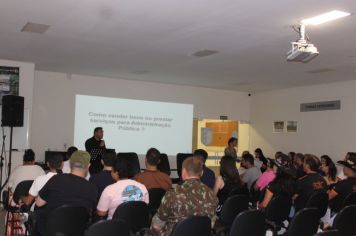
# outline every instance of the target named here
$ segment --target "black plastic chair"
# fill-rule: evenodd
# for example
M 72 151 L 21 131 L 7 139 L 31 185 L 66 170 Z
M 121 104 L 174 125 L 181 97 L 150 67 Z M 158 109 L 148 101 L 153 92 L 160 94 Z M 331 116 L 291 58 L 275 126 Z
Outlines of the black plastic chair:
M 25 205 L 22 206 L 24 207 L 15 206 L 11 206 L 9 203 L 9 195 L 8 191 L 4 191 L 3 194 L 4 209 L 7 211 L 5 227 L 5 234 L 6 236 L 8 225 L 11 224 L 12 226 L 12 230 L 18 229 L 15 225 L 16 220 L 10 220 L 10 215 L 12 215 L 18 213 L 27 212 L 29 211 L 29 207 Z M 13 199 L 12 199 L 16 205 L 19 205 L 20 203 L 21 198 L 27 196 L 30 189 L 33 183 L 33 180 L 26 180 L 21 182 L 17 185 L 13 194 Z M 25 225 L 27 229 L 27 225 L 25 224 Z M 20 228 L 22 227 L 17 227 Z
M 249 197 L 246 195 L 234 195 L 236 196 L 229 197 L 224 203 L 221 210 L 219 219 L 215 229 L 217 235 L 228 232 L 236 216 L 242 212 L 248 209 L 249 205 Z
M 249 189 L 248 191 L 247 187 L 238 187 L 234 189 L 229 193 L 228 197 L 234 196 L 237 195 L 244 195 L 249 196 Z
M 283 222 L 288 219 L 292 204 L 292 199 L 288 196 L 283 195 L 279 195 L 271 199 L 265 210 L 266 222 L 269 227 L 275 233 L 277 233 L 283 226 L 284 228 Z
M 356 205 L 356 192 L 352 192 L 348 195 L 347 195 L 343 202 L 343 208 L 347 206 Z
M 160 206 L 162 198 L 163 198 L 166 192 L 164 189 L 158 188 L 148 189 L 149 197 L 149 205 L 151 215 L 154 215 L 157 211 Z
M 120 220 L 124 221 L 128 226 L 130 230 L 132 233 L 136 233 L 140 231 L 142 229 L 147 228 L 150 226 L 149 215 L 149 209 L 148 205 L 144 202 L 140 201 L 131 201 L 120 204 L 115 211 L 113 217 L 113 219 Z
M 88 225 L 90 217 L 88 211 L 84 207 L 74 206 L 60 206 L 52 211 L 47 219 L 46 228 L 46 232 L 47 232 L 46 236 L 55 236 L 59 235 L 72 236 L 83 236 Z
M 189 157 L 193 156 L 193 154 L 191 153 L 178 153 L 176 157 L 177 171 L 179 177 L 181 180 L 182 163 L 183 165 L 184 160 L 188 158 Z
M 248 210 L 239 214 L 234 220 L 230 230 L 229 235 L 234 236 L 236 235 L 241 236 L 265 236 L 266 232 L 265 223 L 265 217 L 263 212 L 259 210 Z
M 171 170 L 167 154 L 163 153 L 161 153 L 160 156 L 160 162 L 157 167 L 158 167 L 158 168 L 161 172 L 166 173 L 169 177 L 171 174 Z
M 251 185 L 249 191 L 250 196 L 250 200 L 253 206 L 256 206 L 256 204 L 259 199 L 260 193 L 261 193 L 259 189 L 255 189 L 256 184 L 258 180 L 257 178 Z
M 333 228 L 339 230 L 341 236 L 351 236 L 356 235 L 356 225 L 355 221 L 356 217 L 356 205 L 351 205 L 353 206 L 347 206 L 340 211 L 336 216 L 333 223 Z
M 300 210 L 293 218 L 287 230 L 287 235 L 290 236 L 312 236 L 316 233 L 318 229 L 320 217 L 319 218 L 320 213 L 318 209 L 314 208 L 307 208 Z
M 136 153 L 132 152 L 129 152 L 125 153 L 118 153 L 117 156 L 118 159 L 124 159 L 128 161 L 129 165 L 129 178 L 132 178 L 137 174 L 141 172 L 140 165 L 139 161 L 138 156 Z
M 317 208 L 319 211 L 319 218 L 323 217 L 325 215 L 328 208 L 329 202 L 328 194 L 324 192 L 316 192 L 309 198 L 306 204 L 306 208 Z
M 321 232 L 320 232 L 314 235 L 315 236 L 341 236 L 338 230 L 329 230 Z
M 189 216 L 189 217 L 177 223 L 173 229 L 171 236 L 210 236 L 211 234 L 211 221 L 209 217 L 205 216 Z
M 130 232 L 128 227 L 127 224 L 122 221 L 116 220 L 108 220 L 106 221 L 100 221 L 96 223 L 89 227 L 90 228 L 86 231 L 85 236 L 130 236 Z

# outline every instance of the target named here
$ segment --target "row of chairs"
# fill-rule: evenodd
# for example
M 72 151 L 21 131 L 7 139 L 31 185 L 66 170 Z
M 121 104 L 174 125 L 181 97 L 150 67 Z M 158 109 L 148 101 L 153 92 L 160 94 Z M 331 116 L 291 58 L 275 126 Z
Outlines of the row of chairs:
M 58 208 L 53 211 L 47 222 L 48 235 L 50 236 L 59 234 L 67 236 L 77 236 L 84 235 L 85 231 L 87 236 L 104 235 L 108 236 L 115 235 L 129 235 L 129 233 L 150 232 L 149 228 L 150 224 L 150 208 L 146 203 L 142 202 L 133 201 L 121 204 L 116 210 L 112 221 L 102 221 L 94 224 L 87 230 L 90 219 L 89 213 L 83 207 L 63 206 Z M 283 212 L 271 216 L 268 207 L 265 212 L 253 209 L 248 209 L 248 198 L 244 195 L 236 195 L 228 198 L 223 207 L 220 219 L 223 223 L 214 230 L 216 235 L 238 235 L 259 236 L 265 235 L 266 230 L 271 228 L 271 222 L 275 222 L 282 219 Z M 321 213 L 319 208 L 305 208 L 297 213 L 287 228 L 287 235 L 291 236 L 298 235 L 313 236 L 317 231 Z M 209 218 L 197 217 L 192 216 L 177 224 L 172 233 L 175 236 L 181 235 L 190 236 L 190 235 L 199 236 L 211 235 L 211 223 Z M 354 235 L 356 231 L 353 221 L 356 217 L 356 206 L 352 205 L 344 208 L 335 219 L 333 228 L 339 231 L 327 231 L 324 235 L 338 235 L 343 236 Z M 272 200 L 276 207 L 280 201 Z
M 29 207 L 23 206 L 19 207 L 21 197 L 27 196 L 30 188 L 32 186 L 33 180 L 22 181 L 22 182 L 18 184 L 14 192 L 12 199 L 17 206 L 13 206 L 9 204 L 9 196 L 7 191 L 4 191 L 2 197 L 7 214 L 6 217 L 6 227 L 9 223 L 13 232 L 10 232 L 13 234 L 17 227 L 21 228 L 21 225 L 15 220 L 13 216 L 18 213 L 22 213 L 29 212 Z M 160 205 L 162 199 L 166 191 L 163 189 L 158 188 L 148 190 L 150 202 L 148 206 L 142 206 L 142 202 L 137 204 L 139 205 L 132 208 L 137 211 L 132 212 L 124 208 L 127 206 L 124 203 L 120 209 L 122 210 L 120 211 L 131 212 L 132 215 L 132 219 L 137 219 L 136 215 L 142 215 L 143 217 L 142 222 L 148 222 L 146 224 L 150 225 L 150 220 L 157 211 Z M 82 213 L 83 219 L 85 223 L 87 221 L 87 217 L 84 217 L 85 213 Z M 138 223 L 138 226 L 134 226 L 135 230 L 137 230 L 137 227 L 141 227 L 143 223 L 142 224 Z M 62 218 L 62 213 L 56 218 Z M 63 215 L 70 215 L 64 211 Z M 28 224 L 24 224 L 26 225 L 26 232 Z M 135 202 L 131 204 L 136 204 Z M 129 217 L 131 215 L 126 215 Z M 52 226 L 49 228 L 53 228 Z M 140 213 L 145 212 L 142 214 Z
M 124 236 L 144 230 L 150 232 L 147 220 L 140 220 L 144 218 L 132 214 L 130 209 L 141 210 L 141 215 L 148 215 L 145 211 L 145 203 L 141 202 L 129 202 L 119 206 L 115 213 L 113 220 L 105 221 L 99 221 L 91 226 L 86 230 L 89 215 L 84 208 L 64 206 L 58 208 L 52 213 L 47 226 L 50 229 L 47 235 L 52 236 L 60 234 L 67 236 L 78 235 L 95 236 L 99 236 L 103 235 L 108 236 Z M 298 212 L 292 220 L 287 230 L 286 235 L 291 236 L 310 236 L 314 235 L 345 236 L 354 235 L 355 231 L 354 227 L 351 223 L 355 216 L 356 206 L 348 206 L 342 210 L 336 218 L 334 225 L 334 230 L 327 231 L 316 234 L 319 223 L 319 211 L 315 208 L 306 208 Z M 251 209 L 239 213 L 234 219 L 229 230 L 223 235 L 256 236 L 264 236 L 268 228 L 266 225 L 266 217 L 264 212 L 259 210 Z M 200 216 L 192 216 L 176 224 L 173 230 L 171 236 L 209 236 L 212 234 L 211 229 L 211 222 L 208 217 Z

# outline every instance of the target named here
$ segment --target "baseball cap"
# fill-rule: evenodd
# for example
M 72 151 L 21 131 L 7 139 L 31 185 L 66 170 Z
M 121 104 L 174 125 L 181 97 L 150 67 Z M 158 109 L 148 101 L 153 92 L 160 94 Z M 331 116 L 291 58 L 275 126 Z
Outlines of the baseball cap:
M 85 151 L 78 150 L 73 153 L 70 159 L 70 163 L 77 163 L 82 165 L 83 166 L 88 166 L 91 158 L 89 153 Z
M 344 166 L 349 168 L 353 170 L 355 173 L 356 171 L 356 157 L 351 156 L 348 160 L 344 161 L 338 161 L 337 163 Z

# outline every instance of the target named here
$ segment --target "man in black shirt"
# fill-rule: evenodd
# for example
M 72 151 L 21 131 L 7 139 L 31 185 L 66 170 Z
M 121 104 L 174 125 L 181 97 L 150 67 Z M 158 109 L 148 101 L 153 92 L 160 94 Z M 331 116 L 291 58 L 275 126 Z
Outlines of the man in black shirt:
M 102 157 L 101 163 L 102 163 L 104 167 L 102 171 L 98 173 L 91 175 L 89 181 L 97 186 L 98 192 L 98 197 L 97 199 L 98 201 L 103 191 L 108 185 L 113 184 L 116 182 L 112 177 L 111 172 L 112 172 L 112 168 L 116 158 L 116 153 L 114 152 L 105 152 Z
M 36 212 L 37 228 L 42 235 L 46 235 L 46 228 L 45 230 L 46 220 L 52 211 L 56 208 L 63 205 L 78 206 L 85 207 L 90 214 L 95 207 L 97 196 L 97 189 L 94 184 L 88 182 L 85 178 L 88 172 L 90 160 L 90 154 L 84 151 L 75 151 L 70 159 L 71 173 L 69 174 L 58 174 L 52 177 L 41 190 L 36 201 L 36 206 L 42 208 Z
M 295 201 L 295 206 L 297 210 L 298 210 L 304 207 L 307 201 L 314 193 L 319 192 L 327 192 L 327 184 L 325 180 L 322 176 L 317 173 L 319 166 L 317 157 L 306 153 L 303 167 L 306 175 L 298 179 L 296 183 L 296 190 L 295 194 L 293 198 Z
M 97 127 L 94 129 L 94 133 L 93 137 L 90 138 L 86 140 L 85 145 L 86 151 L 89 153 L 91 153 L 92 149 L 101 149 L 101 148 L 105 149 L 105 142 L 103 139 L 103 134 L 104 132 L 102 127 Z
M 329 193 L 330 206 L 331 210 L 336 213 L 340 211 L 342 207 L 343 202 L 348 195 L 352 192 L 356 192 L 356 157 L 351 157 L 346 161 L 338 161 L 337 163 L 343 165 L 343 170 L 344 174 L 347 178 L 336 183 L 330 191 L 329 189 L 328 195 Z

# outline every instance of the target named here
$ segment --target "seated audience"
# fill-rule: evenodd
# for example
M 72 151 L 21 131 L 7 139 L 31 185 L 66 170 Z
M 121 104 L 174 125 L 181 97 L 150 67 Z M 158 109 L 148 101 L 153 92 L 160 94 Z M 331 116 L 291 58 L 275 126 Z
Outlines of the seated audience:
M 294 152 L 289 152 L 288 155 L 291 160 L 292 165 L 294 162 L 296 153 Z
M 11 191 L 14 192 L 18 184 L 23 181 L 28 180 L 33 180 L 37 178 L 37 177 L 45 174 L 44 170 L 39 166 L 35 164 L 35 154 L 33 150 L 31 149 L 27 149 L 24 154 L 23 159 L 23 165 L 16 167 L 11 174 L 9 180 L 8 185 Z
M 137 174 L 133 179 L 143 184 L 148 190 L 154 188 L 161 188 L 167 191 L 168 189 L 172 188 L 172 182 L 170 178 L 167 174 L 162 172 L 158 170 L 158 165 L 160 161 L 160 153 L 157 149 L 153 148 L 151 148 L 147 151 L 145 161 L 146 169 L 141 173 Z
M 35 179 L 29 191 L 29 195 L 23 198 L 22 201 L 27 205 L 32 205 L 39 192 L 43 187 L 49 180 L 50 179 L 58 173 L 62 173 L 63 160 L 61 155 L 57 154 L 59 155 L 55 155 L 48 159 L 47 164 L 49 168 L 49 172 L 47 174 L 43 175 L 40 176 Z
M 328 193 L 330 201 L 330 207 L 332 211 L 336 213 L 340 211 L 344 200 L 351 192 L 355 192 L 356 190 L 356 157 L 352 156 L 346 161 L 338 161 L 337 163 L 343 165 L 343 170 L 344 174 L 347 178 L 336 183 Z
M 298 179 L 304 176 L 305 176 L 306 173 L 305 173 L 303 165 L 304 165 L 304 161 L 305 157 L 302 153 L 297 153 L 295 156 L 294 162 L 293 163 L 296 170 L 296 179 Z
M 214 188 L 214 193 L 218 198 L 219 202 L 217 210 L 217 213 L 219 213 L 223 204 L 230 194 L 233 189 L 236 194 L 248 194 L 248 190 L 243 182 L 241 181 L 238 170 L 236 167 L 236 162 L 234 158 L 227 156 L 222 156 L 220 163 L 220 176 L 216 180 Z
M 132 201 L 143 201 L 149 204 L 149 198 L 147 189 L 144 185 L 134 180 L 128 179 L 130 173 L 129 170 L 129 162 L 124 159 L 116 159 L 114 165 L 113 164 L 112 177 L 117 182 L 113 184 L 106 187 L 102 193 L 97 206 L 97 212 L 98 216 L 103 217 L 109 216 L 107 217 L 111 220 L 117 207 L 121 204 L 125 202 Z
M 42 208 L 36 211 L 37 228 L 42 235 L 46 235 L 45 226 L 50 213 L 56 208 L 63 205 L 80 206 L 84 207 L 91 213 L 96 203 L 97 197 L 97 190 L 94 184 L 88 182 L 85 178 L 89 170 L 90 160 L 90 154 L 84 151 L 75 151 L 70 159 L 71 174 L 61 174 L 53 176 L 39 192 L 38 196 L 36 199 L 36 206 Z
M 277 163 L 276 164 L 276 177 L 271 183 L 270 182 L 266 188 L 262 202 L 258 203 L 258 207 L 261 209 L 266 208 L 269 203 L 272 199 L 274 197 L 280 196 L 281 195 L 292 198 L 294 191 L 294 187 L 295 181 L 294 183 L 293 173 L 287 168 Z
M 319 192 L 327 192 L 327 184 L 325 180 L 318 172 L 319 168 L 319 164 L 318 160 L 316 156 L 310 154 L 306 154 L 304 162 L 304 170 L 306 175 L 298 179 L 296 183 L 296 190 L 295 194 L 293 198 L 295 201 L 296 209 L 298 210 L 304 207 L 307 201 L 314 193 Z
M 277 161 L 283 166 L 286 168 L 291 168 L 295 169 L 294 168 L 292 165 L 291 158 L 287 155 L 283 153 L 282 153 L 278 155 L 278 158 L 276 158 L 276 162 Z
M 202 175 L 203 165 L 201 158 L 195 157 L 190 157 L 183 161 L 182 170 L 182 178 L 184 183 L 171 190 L 168 191 L 162 200 L 161 205 L 157 213 L 153 218 L 152 223 L 152 228 L 162 236 L 166 236 L 170 235 L 175 224 L 189 216 L 193 215 L 208 216 L 214 225 L 216 218 L 215 212 L 218 202 L 218 200 L 211 189 L 201 182 L 200 179 Z
M 237 159 L 237 152 L 235 147 L 237 146 L 237 140 L 238 142 L 237 138 L 233 137 L 231 137 L 228 141 L 228 146 L 225 148 L 224 153 L 225 156 L 229 156 L 233 157 Z
M 324 156 L 321 156 L 321 171 L 323 172 L 324 176 L 324 178 L 328 186 L 333 185 L 337 182 L 339 181 L 339 179 L 336 175 L 337 173 L 337 169 L 334 163 L 330 157 L 326 155 L 322 155 Z
M 200 157 L 202 159 L 203 165 L 203 174 L 201 178 L 202 183 L 203 183 L 212 189 L 214 188 L 215 180 L 215 174 L 210 168 L 206 167 L 206 165 L 205 164 L 208 157 L 208 153 L 204 150 L 202 149 L 198 149 L 194 151 L 194 156 Z
M 115 181 L 112 177 L 111 173 L 112 171 L 112 167 L 116 158 L 116 153 L 114 152 L 105 152 L 102 157 L 101 161 L 103 166 L 104 166 L 103 170 L 98 173 L 91 175 L 90 179 L 88 180 L 92 183 L 95 184 L 98 190 L 98 197 L 98 201 L 103 191 L 107 186 L 115 183 Z
M 66 174 L 70 173 L 71 172 L 70 163 L 70 159 L 72 155 L 75 151 L 79 151 L 78 150 L 76 147 L 72 146 L 67 149 L 66 158 L 66 160 L 64 160 L 63 165 L 62 172 Z
M 344 161 L 347 161 L 350 157 L 355 158 L 356 158 L 356 153 L 354 152 L 347 152 L 345 156 Z M 346 178 L 346 176 L 345 176 L 343 171 L 340 171 L 339 175 L 338 173 L 338 178 L 341 179 L 341 180 Z
M 259 169 L 260 167 L 261 172 L 264 173 L 262 172 L 266 171 L 267 167 L 267 160 L 263 153 L 261 148 L 257 148 L 255 151 L 255 164 Z
M 254 159 L 252 155 L 251 154 L 247 154 L 242 157 L 242 162 L 241 164 L 246 170 L 241 176 L 242 181 L 247 184 L 248 189 L 251 189 L 252 184 L 259 178 L 262 174 L 259 168 L 257 168 L 254 164 Z
M 274 169 L 275 165 L 275 161 L 269 158 L 268 159 L 267 170 L 265 171 L 257 181 L 256 183 L 256 187 L 261 191 L 270 183 L 276 178 L 276 170 Z

